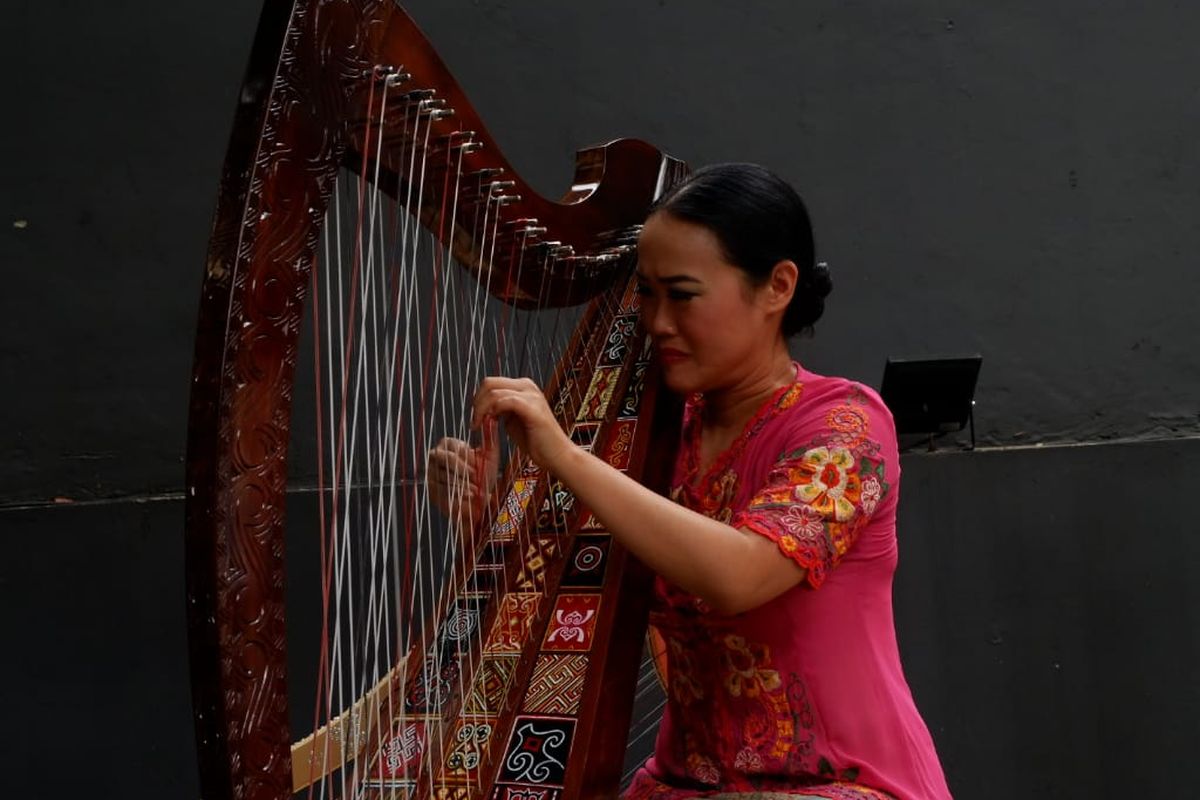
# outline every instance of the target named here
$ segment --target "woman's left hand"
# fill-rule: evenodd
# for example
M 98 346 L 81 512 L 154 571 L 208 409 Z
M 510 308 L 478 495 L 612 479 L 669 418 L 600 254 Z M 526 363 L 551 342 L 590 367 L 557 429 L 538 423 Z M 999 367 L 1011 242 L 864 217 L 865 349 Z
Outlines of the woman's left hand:
M 488 377 L 479 385 L 473 404 L 472 427 L 478 427 L 489 417 L 501 418 L 510 437 L 539 467 L 550 469 L 574 447 L 552 412 L 540 387 L 528 378 L 515 379 L 500 377 Z

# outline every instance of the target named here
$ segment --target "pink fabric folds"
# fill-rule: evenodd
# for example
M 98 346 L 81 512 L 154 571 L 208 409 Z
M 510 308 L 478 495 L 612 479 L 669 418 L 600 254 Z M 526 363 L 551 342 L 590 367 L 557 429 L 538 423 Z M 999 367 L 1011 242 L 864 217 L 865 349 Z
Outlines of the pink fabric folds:
M 776 393 L 749 422 L 741 437 L 702 474 L 697 461 L 704 398 L 692 397 L 685 408 L 682 446 L 676 467 L 673 496 L 679 502 L 706 515 L 772 539 L 781 553 L 807 569 L 804 582 L 760 607 L 736 616 L 717 615 L 700 599 L 657 579 L 651 621 L 667 646 L 668 701 L 654 753 L 625 793 L 627 798 L 687 798 L 733 792 L 778 792 L 824 798 L 897 798 L 901 800 L 941 800 L 950 796 L 931 738 L 915 706 L 901 668 L 893 624 L 892 581 L 897 562 L 896 513 L 900 473 L 893 422 L 887 409 L 872 390 L 848 380 L 814 375 L 797 366 L 797 381 Z

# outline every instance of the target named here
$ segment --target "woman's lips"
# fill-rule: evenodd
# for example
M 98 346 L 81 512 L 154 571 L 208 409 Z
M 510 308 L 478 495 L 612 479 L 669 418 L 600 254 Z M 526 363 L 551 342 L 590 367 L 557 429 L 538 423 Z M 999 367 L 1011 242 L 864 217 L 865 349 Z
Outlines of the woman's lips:
M 682 351 L 671 348 L 661 348 L 659 351 L 659 358 L 665 363 L 676 363 L 685 359 L 688 355 Z

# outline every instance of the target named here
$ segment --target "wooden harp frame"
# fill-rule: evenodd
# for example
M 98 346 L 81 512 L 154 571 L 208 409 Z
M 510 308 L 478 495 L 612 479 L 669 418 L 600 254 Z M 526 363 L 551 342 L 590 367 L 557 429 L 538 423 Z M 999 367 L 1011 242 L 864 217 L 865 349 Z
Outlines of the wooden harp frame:
M 376 0 L 266 0 L 239 100 L 221 183 L 203 282 L 195 351 L 187 449 L 186 536 L 187 599 L 193 697 L 203 798 L 291 798 L 294 786 L 288 718 L 283 556 L 291 400 L 301 318 L 323 217 L 339 169 L 359 169 L 369 124 L 359 112 L 378 83 L 402 68 L 412 86 L 437 92 L 413 97 L 429 113 L 452 108 L 454 116 L 429 120 L 440 147 L 480 144 L 462 156 L 474 174 L 504 176 L 480 185 L 496 198 L 503 230 L 534 237 L 543 259 L 523 264 L 515 248 L 498 247 L 495 268 L 504 278 L 492 287 L 497 296 L 514 305 L 579 303 L 608 286 L 629 263 L 637 227 L 656 194 L 682 176 L 685 166 L 641 141 L 621 140 L 579 152 L 573 188 L 558 203 L 540 197 L 511 168 L 438 57 L 407 15 L 391 2 Z M 589 676 L 561 797 L 611 796 L 616 793 L 648 600 L 648 574 L 614 545 L 609 581 L 610 624 L 619 627 L 600 656 L 603 667 Z M 661 491 L 666 487 L 678 428 L 678 404 L 660 393 L 651 368 L 634 455 L 644 483 Z M 451 227 L 432 203 L 422 220 L 469 270 L 481 262 L 466 231 Z M 393 194 L 404 188 L 403 172 L 380 148 L 380 186 Z M 382 139 L 402 135 L 383 122 Z

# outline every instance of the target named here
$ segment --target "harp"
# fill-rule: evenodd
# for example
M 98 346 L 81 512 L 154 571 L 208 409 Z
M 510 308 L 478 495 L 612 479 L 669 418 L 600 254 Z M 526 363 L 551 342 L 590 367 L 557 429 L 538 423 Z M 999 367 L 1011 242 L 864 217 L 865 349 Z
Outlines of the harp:
M 653 487 L 664 488 L 678 424 L 676 405 L 660 393 L 629 284 L 639 223 L 656 194 L 682 176 L 685 166 L 642 141 L 620 140 L 578 153 L 574 183 L 559 202 L 543 199 L 515 174 L 428 43 L 402 9 L 380 0 L 266 0 L 241 95 L 223 174 L 202 288 L 194 364 L 187 453 L 186 557 L 192 685 L 202 791 L 205 798 L 363 797 L 532 798 L 613 796 L 616 792 L 648 604 L 648 575 L 559 484 L 513 452 L 502 463 L 487 503 L 464 524 L 438 520 L 422 482 L 423 455 L 437 435 L 460 433 L 473 383 L 496 370 L 537 375 L 572 438 Z M 307 525 L 320 540 L 321 656 L 313 656 L 319 685 L 311 731 L 289 723 L 285 544 Z M 290 486 L 307 498 L 316 522 L 284 513 Z M 296 419 L 307 415 L 316 435 L 295 436 Z M 308 364 L 316 377 L 302 398 Z

